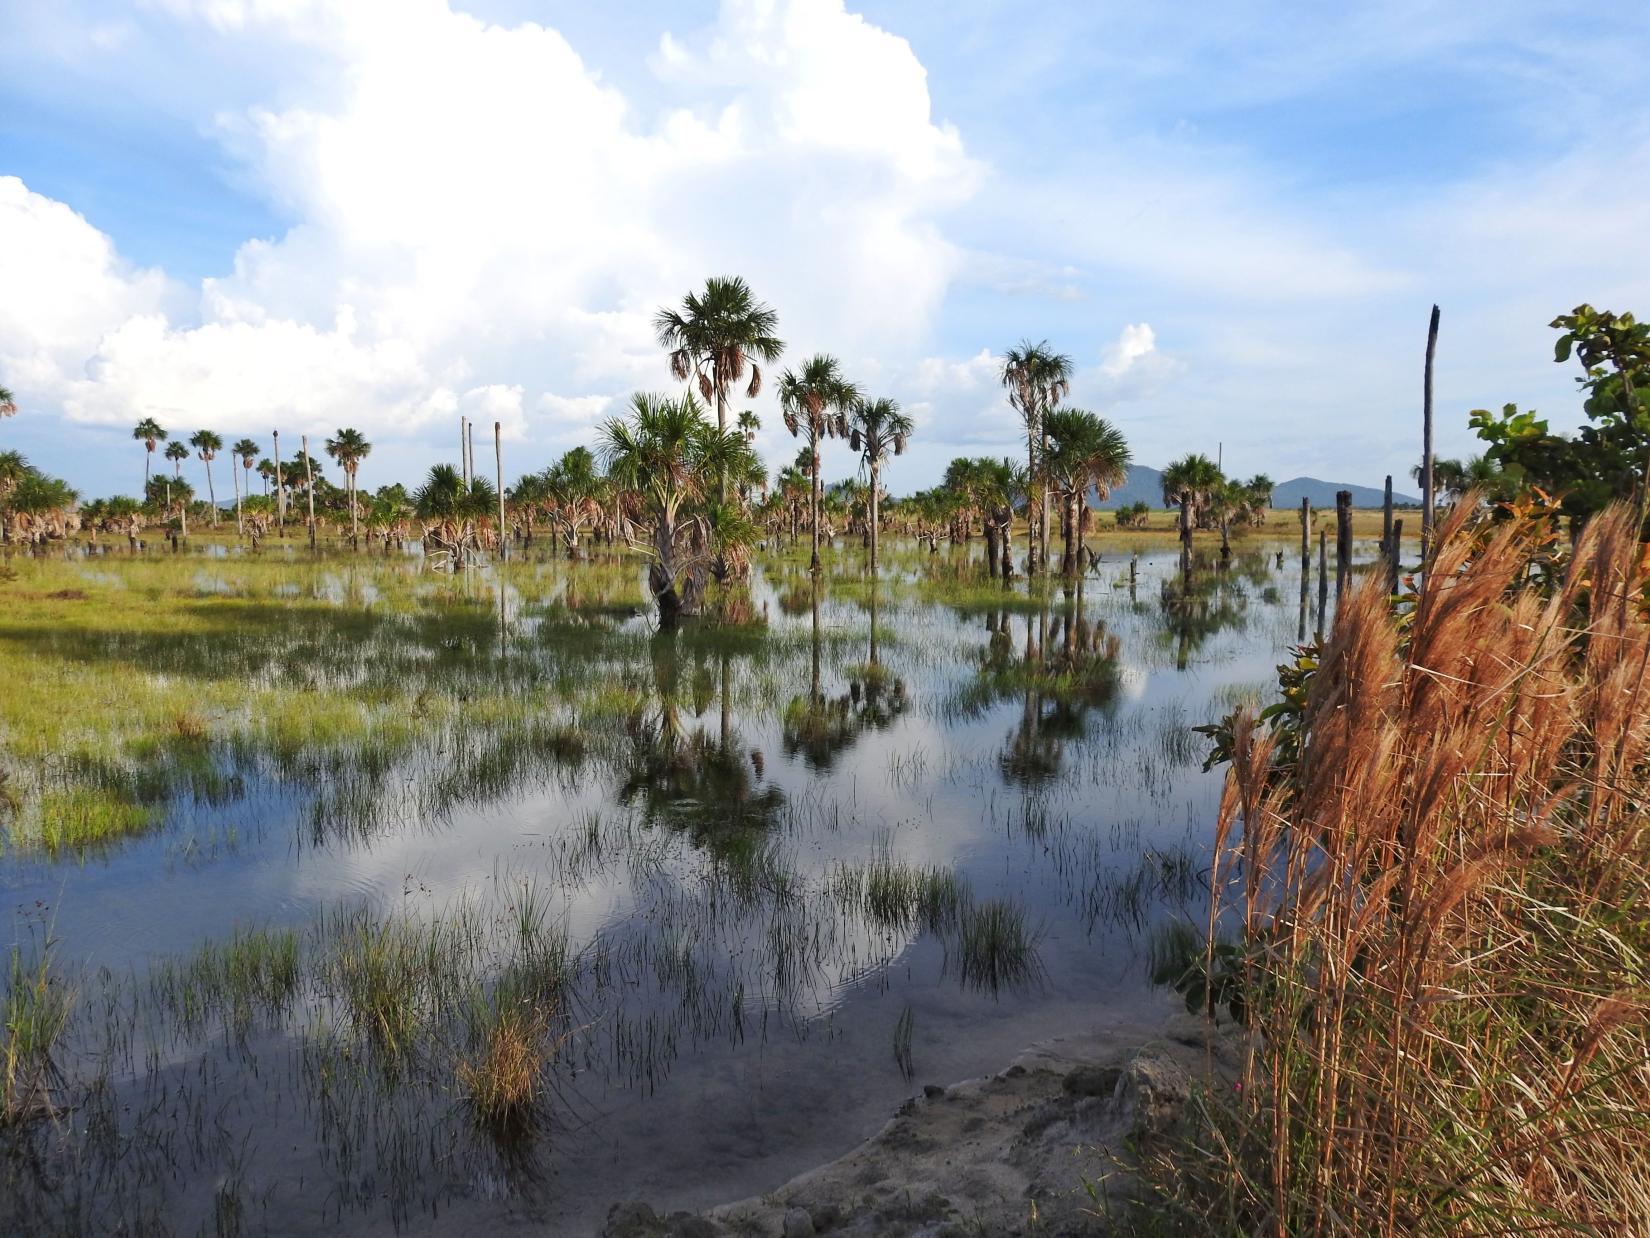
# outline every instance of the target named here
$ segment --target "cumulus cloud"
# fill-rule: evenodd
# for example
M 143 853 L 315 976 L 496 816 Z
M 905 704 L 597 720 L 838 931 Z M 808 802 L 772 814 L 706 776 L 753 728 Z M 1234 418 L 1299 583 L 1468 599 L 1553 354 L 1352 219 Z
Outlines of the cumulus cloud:
M 1102 373 L 1112 377 L 1118 377 L 1129 371 L 1137 361 L 1152 354 L 1156 349 L 1155 333 L 1149 324 L 1143 322 L 1139 324 L 1128 324 L 1123 328 L 1116 341 L 1105 349 L 1100 367 Z
M 355 425 L 378 435 L 447 436 L 435 423 L 458 412 L 548 439 L 581 428 L 631 388 L 669 383 L 649 322 L 653 311 L 719 270 L 737 270 L 782 311 L 785 334 L 807 350 L 919 337 L 959 265 L 935 218 L 973 193 L 981 175 L 956 132 L 932 118 L 925 71 L 908 44 L 829 0 L 728 0 L 711 29 L 662 38 L 652 63 L 667 105 L 650 118 L 585 63 L 559 31 L 530 23 L 504 28 L 453 10 L 445 0 L 159 0 L 162 13 L 228 40 L 256 40 L 292 67 L 283 97 L 215 118 L 213 133 L 269 200 L 297 222 L 278 239 L 248 239 L 227 270 L 192 293 L 122 263 L 110 240 L 62 205 L 0 180 L 0 260 L 9 294 L 0 316 L 0 359 L 11 382 L 84 422 L 122 424 L 147 414 L 175 424 L 209 423 L 227 431 Z

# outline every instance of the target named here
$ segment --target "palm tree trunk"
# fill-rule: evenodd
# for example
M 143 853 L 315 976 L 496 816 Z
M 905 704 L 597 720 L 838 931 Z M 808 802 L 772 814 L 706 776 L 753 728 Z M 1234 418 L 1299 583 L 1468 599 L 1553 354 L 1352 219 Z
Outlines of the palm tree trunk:
M 870 564 L 873 577 L 877 573 L 878 565 L 879 531 L 879 514 L 878 487 L 879 465 L 873 456 L 870 466 L 870 486 L 871 490 L 869 507 L 870 519 Z
M 356 477 L 353 465 L 346 471 L 349 485 L 348 499 L 350 504 L 351 516 L 351 531 L 352 545 L 358 541 L 358 517 L 356 499 Z
M 1078 506 L 1082 492 L 1080 487 L 1074 487 L 1066 502 L 1066 526 L 1063 532 L 1064 542 L 1063 573 L 1069 575 L 1076 573 L 1078 562 L 1079 515 Z
M 810 494 L 811 537 L 812 548 L 811 571 L 816 574 L 820 571 L 819 540 L 820 472 L 820 462 L 817 448 L 818 442 L 818 427 L 810 424 L 811 477 Z
M 209 495 L 209 501 L 211 508 L 211 521 L 212 527 L 216 528 L 218 523 L 218 512 L 215 500 L 215 493 L 210 460 L 204 461 L 208 483 Z
M 232 461 L 232 480 L 235 492 L 235 505 L 237 524 L 237 534 L 244 534 L 244 527 L 242 509 L 241 486 L 241 479 L 234 461 Z
M 1036 535 L 1034 526 L 1033 509 L 1030 500 L 1030 488 L 1035 485 L 1036 473 L 1035 427 L 1028 427 L 1028 462 L 1026 516 L 1028 528 L 1028 556 L 1027 571 L 1029 575 L 1035 573 L 1036 563 Z
M 1040 565 L 1046 577 L 1049 564 L 1049 518 L 1050 514 L 1049 491 L 1050 480 L 1047 474 L 1046 462 L 1048 451 L 1048 440 L 1046 433 L 1041 435 L 1041 455 L 1045 465 L 1041 488 L 1041 515 L 1039 533 L 1039 541 Z

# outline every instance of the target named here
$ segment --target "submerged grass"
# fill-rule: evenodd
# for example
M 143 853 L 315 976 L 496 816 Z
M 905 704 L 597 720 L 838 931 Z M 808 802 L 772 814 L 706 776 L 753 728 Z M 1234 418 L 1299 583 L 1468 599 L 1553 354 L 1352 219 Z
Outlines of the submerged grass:
M 48 937 L 26 949 L 21 941 L 13 944 L 9 953 L 6 990 L 0 1001 L 0 1124 L 11 1125 L 54 1113 L 52 1089 L 61 1074 L 55 1057 L 56 1047 L 69 1022 L 74 999 L 63 978 L 55 972 L 52 963 L 54 944 Z

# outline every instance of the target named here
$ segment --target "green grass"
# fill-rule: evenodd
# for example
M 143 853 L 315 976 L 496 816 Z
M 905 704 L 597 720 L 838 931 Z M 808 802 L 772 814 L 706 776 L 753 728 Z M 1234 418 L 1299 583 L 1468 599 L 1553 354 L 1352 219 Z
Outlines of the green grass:
M 64 979 L 52 967 L 53 944 L 48 936 L 37 948 L 27 949 L 22 942 L 12 944 L 9 956 L 6 990 L 0 1000 L 0 1124 L 9 1125 L 28 1121 L 55 1111 L 52 1089 L 60 1074 L 55 1057 L 56 1047 L 69 1022 L 74 998 Z

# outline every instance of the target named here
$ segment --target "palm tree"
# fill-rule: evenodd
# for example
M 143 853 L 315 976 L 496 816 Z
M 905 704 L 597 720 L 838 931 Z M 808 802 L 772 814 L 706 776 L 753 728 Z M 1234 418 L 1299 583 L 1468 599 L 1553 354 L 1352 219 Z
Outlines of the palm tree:
M 259 447 L 252 439 L 244 437 L 235 443 L 231 450 L 232 455 L 238 459 L 241 469 L 241 475 L 237 487 L 237 524 L 241 528 L 243 518 L 242 493 L 250 498 L 250 475 L 259 454 Z
M 1029 569 L 1035 569 L 1040 552 L 1043 570 L 1047 571 L 1049 510 L 1047 482 L 1039 461 L 1048 448 L 1043 427 L 1044 418 L 1069 393 L 1072 362 L 1069 356 L 1053 352 L 1045 341 L 1034 344 L 1026 340 L 1005 354 L 999 379 L 1007 391 L 1010 404 L 1019 414 L 1026 428 L 1028 453 L 1027 482 L 1039 490 L 1041 497 L 1040 535 L 1031 530 L 1028 507 L 1028 548 L 1030 555 Z
M 578 558 L 578 543 L 580 530 L 600 517 L 602 512 L 601 500 L 604 486 L 595 458 L 588 448 L 579 446 L 569 450 L 542 475 L 548 507 L 561 533 L 568 559 Z
M 687 293 L 679 310 L 664 306 L 655 314 L 654 324 L 659 345 L 669 352 L 672 376 L 684 383 L 696 376 L 701 398 L 716 406 L 718 432 L 727 431 L 727 401 L 732 385 L 744 379 L 747 366 L 751 372 L 745 395 L 753 399 L 761 392 L 762 378 L 759 362 L 774 364 L 783 352 L 784 344 L 775 334 L 777 314 L 770 306 L 757 301 L 742 277 L 708 277 L 702 294 Z M 726 479 L 721 479 L 721 494 L 726 496 Z
M 0 419 L 16 415 L 18 410 L 14 394 L 10 389 L 0 385 Z
M 911 418 L 902 412 L 894 400 L 883 398 L 856 401 L 849 419 L 850 446 L 860 456 L 869 477 L 868 515 L 870 539 L 870 567 L 874 576 L 878 566 L 879 533 L 880 467 L 891 456 L 901 455 L 914 428 Z
M 754 458 L 742 435 L 710 427 L 691 392 L 677 399 L 637 392 L 626 416 L 609 419 L 599 431 L 600 451 L 611 478 L 634 493 L 651 533 L 644 547 L 650 558 L 648 581 L 662 630 L 674 629 L 679 616 L 696 608 L 711 565 L 725 557 L 753 532 L 747 522 L 739 522 L 727 505 L 709 501 L 711 486 L 730 472 L 744 472 Z
M 1179 506 L 1182 510 L 1182 529 L 1187 532 L 1193 527 L 1203 527 L 1206 512 L 1225 479 L 1217 463 L 1199 453 L 1192 453 L 1168 465 L 1162 475 L 1161 484 L 1164 506 Z
M 461 516 L 466 494 L 466 487 L 460 470 L 453 465 L 439 464 L 431 467 L 424 483 L 413 493 L 412 500 L 416 514 L 422 518 L 453 519 Z
M 325 441 L 325 450 L 342 468 L 346 477 L 347 500 L 350 507 L 352 541 L 358 536 L 358 528 L 356 476 L 359 462 L 371 453 L 371 444 L 360 432 L 351 428 L 340 428 L 335 436 Z
M 175 441 L 169 443 L 163 454 L 166 458 L 174 463 L 176 480 L 182 480 L 181 467 L 182 461 L 186 460 L 190 454 L 188 447 L 181 442 Z
M 1125 480 L 1131 454 L 1123 435 L 1105 419 L 1081 409 L 1051 409 L 1044 418 L 1045 468 L 1050 485 L 1059 493 L 1065 507 L 1063 526 L 1064 548 L 1062 570 L 1067 576 L 1077 572 L 1082 533 L 1082 505 L 1090 488 L 1096 489 L 1102 501 Z
M 153 417 L 145 417 L 134 427 L 133 438 L 144 442 L 146 448 L 145 467 L 145 491 L 147 491 L 150 474 L 150 461 L 158 442 L 168 439 L 168 433 Z
M 842 377 L 837 360 L 825 354 L 817 354 L 803 363 L 797 371 L 786 370 L 779 381 L 779 397 L 786 428 L 795 437 L 806 427 L 812 461 L 811 511 L 812 521 L 812 547 L 811 572 L 820 571 L 819 544 L 820 469 L 819 442 L 821 437 L 847 436 L 847 414 L 861 396 L 855 386 Z
M 211 521 L 214 528 L 218 522 L 218 513 L 215 500 L 215 494 L 210 465 L 223 445 L 221 437 L 209 430 L 198 430 L 189 440 L 190 445 L 197 449 L 199 459 L 205 464 L 211 510 Z

